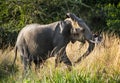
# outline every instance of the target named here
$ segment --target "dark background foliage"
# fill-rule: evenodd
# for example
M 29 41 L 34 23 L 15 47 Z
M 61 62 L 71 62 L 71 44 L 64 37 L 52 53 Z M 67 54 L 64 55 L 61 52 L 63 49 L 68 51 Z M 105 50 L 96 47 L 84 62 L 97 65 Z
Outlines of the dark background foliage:
M 28 24 L 33 23 L 45 24 L 53 22 L 60 20 L 64 20 L 65 17 L 67 12 L 71 12 L 76 14 L 79 17 L 85 20 L 88 25 L 94 33 L 97 32 L 97 33 L 106 31 L 113 32 L 116 34 L 120 35 L 120 1 L 118 0 L 1 0 L 0 3 L 0 48 L 5 48 L 10 45 L 13 46 L 14 46 L 18 33 L 24 26 Z

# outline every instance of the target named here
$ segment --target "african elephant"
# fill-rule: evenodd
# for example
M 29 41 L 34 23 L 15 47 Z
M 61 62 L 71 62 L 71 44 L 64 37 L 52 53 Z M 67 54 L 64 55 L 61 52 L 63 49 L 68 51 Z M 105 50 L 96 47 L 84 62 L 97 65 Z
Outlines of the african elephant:
M 85 43 L 85 41 L 88 41 L 89 45 L 88 49 L 83 56 L 79 58 L 76 62 L 82 61 L 81 60 L 81 59 L 86 57 L 94 48 L 95 44 L 94 38 L 89 28 L 82 19 L 79 18 L 75 15 L 71 13 L 67 13 L 67 17 L 65 20 L 43 25 L 37 24 L 30 24 L 24 27 L 20 32 L 17 38 L 16 44 L 15 47 L 15 55 L 14 64 L 17 56 L 17 49 L 20 53 L 21 57 L 23 61 L 24 66 L 24 70 L 26 70 L 28 66 L 31 66 L 31 63 L 33 60 L 37 68 L 40 64 L 44 61 L 50 57 L 52 57 L 56 56 L 55 63 L 55 65 L 56 67 L 59 62 L 62 62 L 67 65 L 68 69 L 71 69 L 72 64 L 70 60 L 69 59 L 66 54 L 66 49 L 65 51 L 67 44 L 71 41 L 73 44 L 75 41 L 79 41 Z
M 76 63 L 80 62 L 80 61 L 88 56 L 93 50 L 95 46 L 95 44 L 97 44 L 101 42 L 102 40 L 102 36 L 97 34 L 92 34 L 91 30 L 90 29 L 82 19 L 77 17 L 76 15 L 69 13 L 68 14 L 70 15 L 67 15 L 68 17 L 77 22 L 77 24 L 79 27 L 80 28 L 84 29 L 83 30 L 81 35 L 80 33 L 82 32 L 80 31 L 81 32 L 77 31 L 79 32 L 79 36 L 78 37 L 76 36 L 71 39 L 73 40 L 77 41 L 76 40 L 80 42 L 85 43 L 86 40 L 89 44 L 87 51 L 81 56 L 77 59 L 78 60 L 74 62 Z

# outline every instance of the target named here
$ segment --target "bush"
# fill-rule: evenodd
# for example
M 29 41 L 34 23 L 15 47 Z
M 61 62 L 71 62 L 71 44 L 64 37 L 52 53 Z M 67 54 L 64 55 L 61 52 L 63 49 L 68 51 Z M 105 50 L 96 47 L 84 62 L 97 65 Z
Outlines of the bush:
M 107 29 L 116 33 L 119 33 L 119 36 L 120 34 L 119 32 L 120 32 L 120 27 L 119 29 L 120 23 L 120 15 L 119 17 L 120 11 L 120 3 L 116 6 L 113 4 L 107 4 L 104 8 L 104 9 L 106 12 L 106 19 Z
M 119 30 L 120 22 L 119 18 L 120 19 L 119 15 L 120 11 L 120 3 L 119 1 L 109 0 L 96 0 L 98 1 L 90 0 L 92 1 L 84 0 L 67 0 L 63 1 L 59 0 L 33 0 L 35 1 L 29 0 L 11 0 L 7 1 L 1 0 L 0 3 L 0 30 L 0 48 L 5 47 L 7 47 L 9 44 L 14 46 L 15 41 L 18 33 L 24 26 L 28 24 L 33 23 L 45 24 L 60 20 L 62 20 L 65 18 L 65 14 L 68 12 L 72 12 L 76 14 L 79 17 L 83 18 L 93 31 L 98 32 L 110 30 L 108 31 L 114 31 L 115 33 L 119 33 L 120 29 Z

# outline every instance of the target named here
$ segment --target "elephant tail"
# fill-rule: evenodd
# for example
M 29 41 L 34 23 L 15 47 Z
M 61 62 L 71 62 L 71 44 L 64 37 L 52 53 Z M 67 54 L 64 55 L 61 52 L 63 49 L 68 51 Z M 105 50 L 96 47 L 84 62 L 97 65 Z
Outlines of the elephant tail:
M 12 66 L 14 69 L 14 65 L 17 57 L 17 49 L 18 49 L 16 45 L 15 47 L 15 51 L 14 49 L 15 53 L 15 56 Z

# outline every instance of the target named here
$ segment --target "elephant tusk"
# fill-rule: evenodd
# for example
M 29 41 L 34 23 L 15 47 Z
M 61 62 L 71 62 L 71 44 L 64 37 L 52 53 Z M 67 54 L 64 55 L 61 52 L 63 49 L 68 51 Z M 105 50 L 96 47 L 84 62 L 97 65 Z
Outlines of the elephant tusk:
M 96 41 L 90 40 L 88 40 L 92 43 L 96 43 Z
M 102 42 L 98 40 L 98 37 L 96 37 L 95 40 L 88 40 L 92 43 L 96 43 L 95 44 Z

